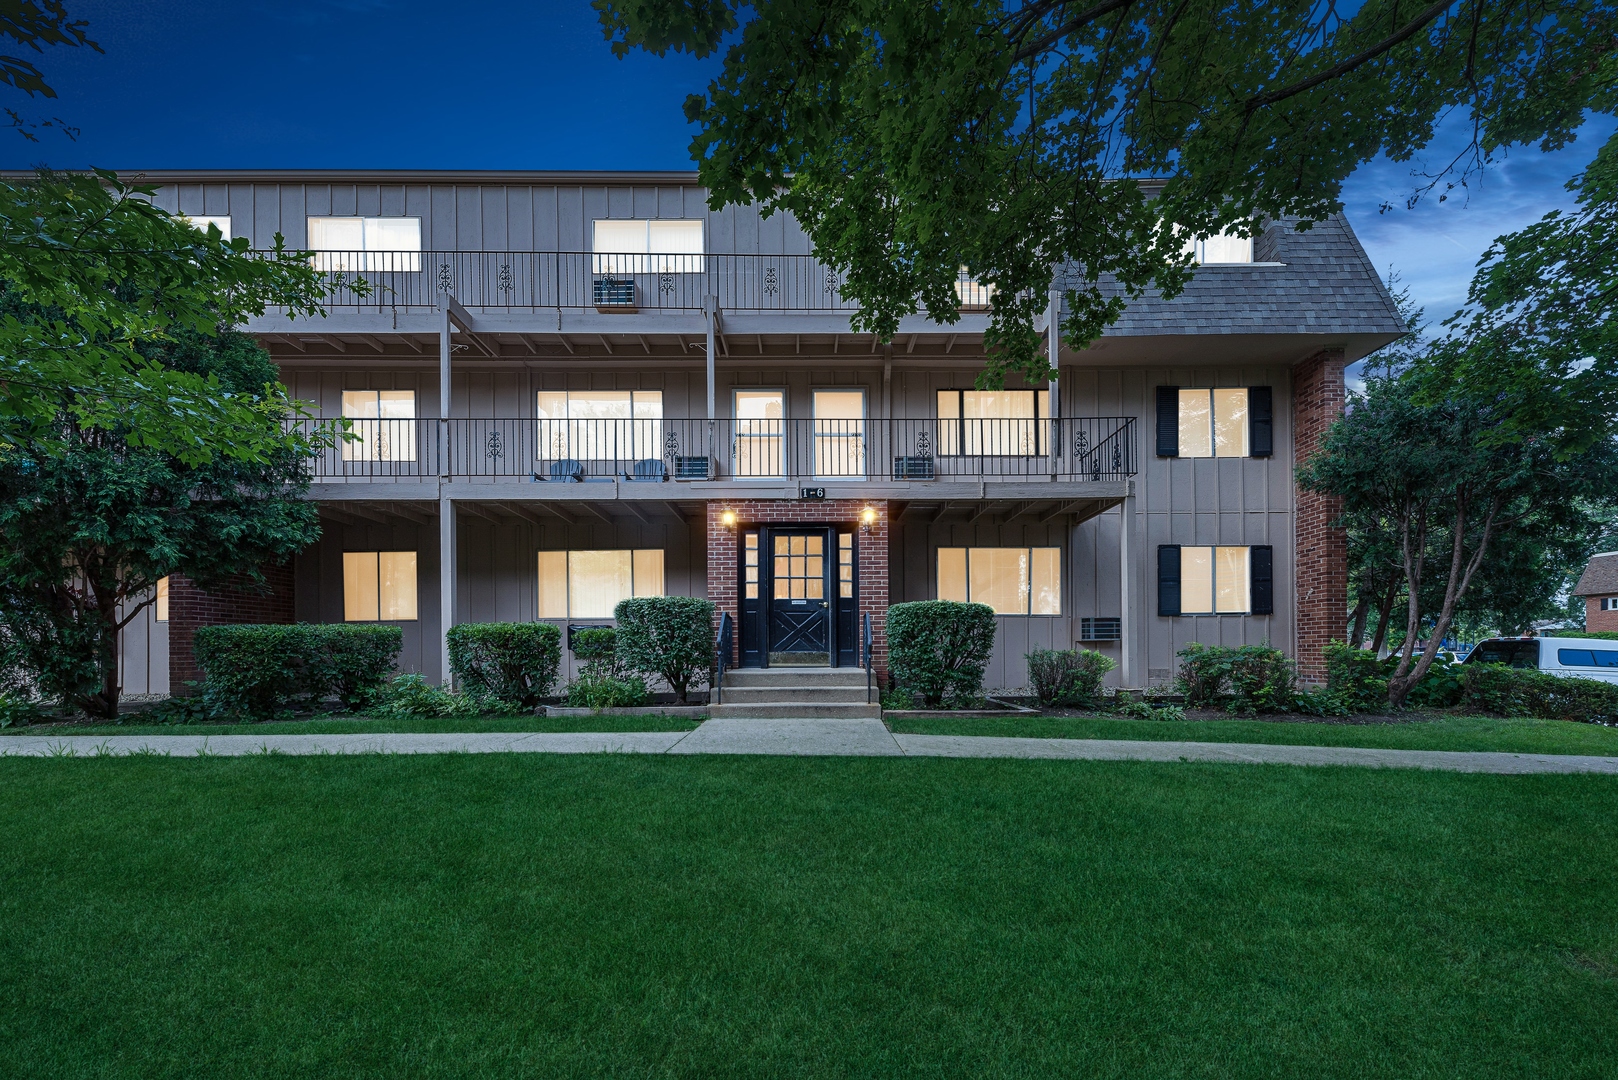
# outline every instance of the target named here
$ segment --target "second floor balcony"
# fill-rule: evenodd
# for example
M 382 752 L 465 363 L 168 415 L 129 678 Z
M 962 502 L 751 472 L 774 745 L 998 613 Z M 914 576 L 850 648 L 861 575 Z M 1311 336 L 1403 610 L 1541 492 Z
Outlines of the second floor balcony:
M 384 484 L 405 481 L 469 481 L 566 485 L 602 483 L 640 485 L 791 482 L 933 484 L 1073 483 L 1126 480 L 1136 472 L 1134 419 L 1127 417 L 992 419 L 956 418 L 846 419 L 744 418 L 644 418 L 486 418 L 350 420 L 349 435 L 311 461 L 311 476 L 317 483 Z M 586 494 L 582 489 L 566 488 L 568 498 Z

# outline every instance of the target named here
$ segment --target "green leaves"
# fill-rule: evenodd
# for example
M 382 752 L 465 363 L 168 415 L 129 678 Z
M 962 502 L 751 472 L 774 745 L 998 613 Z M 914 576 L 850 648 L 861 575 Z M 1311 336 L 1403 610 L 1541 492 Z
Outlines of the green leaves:
M 1476 120 L 1479 159 L 1512 142 L 1537 141 L 1549 149 L 1570 141 L 1588 107 L 1611 109 L 1612 0 L 1524 4 L 1461 0 L 1443 7 L 1368 0 L 1345 19 L 1334 6 L 1300 2 L 1121 0 L 1116 3 L 858 0 L 595 0 L 614 51 L 683 49 L 704 56 L 726 48 L 723 71 L 685 110 L 701 127 L 691 149 L 715 205 L 752 202 L 798 216 L 820 256 L 846 279 L 841 294 L 861 306 L 854 326 L 887 337 L 915 310 L 944 325 L 960 318 L 954 286 L 960 267 L 995 288 L 982 384 L 997 385 L 1010 372 L 1043 381 L 1047 362 L 1035 330 L 1054 280 L 1069 305 L 1063 332 L 1070 347 L 1083 348 L 1149 289 L 1172 298 L 1189 279 L 1182 243 L 1165 221 L 1203 237 L 1228 229 L 1251 234 L 1276 218 L 1318 221 L 1340 208 L 1340 186 L 1355 166 L 1381 153 L 1402 161 L 1429 141 L 1438 118 L 1460 108 Z

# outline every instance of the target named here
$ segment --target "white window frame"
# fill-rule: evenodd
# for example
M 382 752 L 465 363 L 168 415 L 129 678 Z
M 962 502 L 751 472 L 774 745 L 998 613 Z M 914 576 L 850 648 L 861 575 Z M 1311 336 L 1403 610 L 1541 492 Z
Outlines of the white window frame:
M 603 275 L 666 273 L 705 273 L 706 219 L 609 218 L 592 221 L 592 272 Z M 633 239 L 630 235 L 636 225 L 643 227 L 641 238 Z M 602 233 L 614 234 L 620 239 L 603 241 Z M 694 234 L 696 242 L 693 246 L 689 241 Z
M 536 555 L 536 610 L 538 619 L 612 618 L 612 615 L 586 614 L 577 609 L 584 605 L 575 601 L 574 574 L 575 556 L 583 554 L 627 554 L 630 573 L 630 596 L 616 599 L 612 606 L 622 599 L 667 595 L 667 549 L 616 549 L 585 549 L 541 550 Z M 560 558 L 562 564 L 562 598 L 565 614 L 548 607 L 543 592 L 546 582 L 546 561 Z M 637 569 L 637 564 L 647 561 L 646 556 L 657 555 L 658 566 L 656 591 L 652 591 L 649 568 Z
M 345 438 L 341 440 L 342 460 L 346 462 L 413 462 L 417 460 L 416 432 L 419 418 L 417 393 L 413 390 L 392 390 L 349 389 L 341 391 L 341 410 L 343 418 L 349 422 L 350 432 L 359 438 Z M 409 394 L 410 417 L 386 417 L 382 415 L 383 394 L 396 395 Z M 363 395 L 375 395 L 377 417 L 358 417 L 350 415 L 350 397 L 357 398 Z M 396 403 L 406 400 L 400 396 L 388 399 Z
M 312 265 L 317 270 L 326 272 L 419 273 L 422 265 L 421 219 L 417 217 L 374 217 L 327 215 L 310 215 L 306 222 Z M 336 227 L 335 222 L 358 229 L 359 247 L 340 248 L 317 242 L 317 233 Z M 401 241 L 399 233 L 411 230 L 414 235 Z
M 1185 242 L 1184 251 L 1190 255 L 1198 266 L 1218 265 L 1249 265 L 1253 263 L 1253 238 L 1241 236 L 1231 231 L 1227 230 L 1209 237 L 1192 237 Z
M 542 461 L 580 460 L 603 461 L 632 461 L 661 458 L 663 434 L 663 394 L 662 390 L 604 391 L 541 391 L 535 394 L 537 422 L 536 459 Z M 609 395 L 628 395 L 629 417 L 577 416 L 574 404 Z M 564 415 L 549 415 L 559 399 Z
M 1600 598 L 1598 610 L 1607 611 L 1618 610 L 1618 596 Z
M 1041 618 L 1060 618 L 1062 613 L 1063 573 L 1062 547 L 1053 545 L 1007 546 L 980 545 L 967 547 L 940 546 L 935 552 L 935 594 L 941 599 L 981 602 L 973 599 L 971 592 L 972 568 L 972 553 L 990 551 L 1018 551 L 1027 553 L 1026 567 L 1028 572 L 1026 589 L 1019 588 L 1023 598 L 1023 611 L 996 611 L 997 616 Z M 1055 610 L 1034 612 L 1033 608 L 1037 589 L 1035 552 L 1054 553 L 1055 580 L 1051 584 L 1051 594 L 1055 602 Z M 946 553 L 962 552 L 962 596 L 946 596 L 942 578 Z M 1047 554 L 1040 558 L 1047 559 L 1053 557 Z

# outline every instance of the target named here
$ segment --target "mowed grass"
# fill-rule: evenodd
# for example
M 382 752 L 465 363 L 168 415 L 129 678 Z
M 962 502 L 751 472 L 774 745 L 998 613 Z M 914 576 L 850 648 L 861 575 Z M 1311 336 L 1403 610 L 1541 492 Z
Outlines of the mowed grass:
M 689 731 L 697 727 L 701 720 L 663 715 L 559 717 L 538 716 L 421 718 L 324 717 L 300 720 L 234 723 L 217 722 L 171 725 L 140 724 L 138 712 L 119 724 L 77 723 L 37 724 L 0 731 L 0 741 L 7 735 L 237 735 L 428 733 L 497 732 L 602 732 Z
M 972 719 L 943 717 L 889 720 L 894 732 L 920 734 L 1161 741 L 1230 742 L 1430 750 L 1483 751 L 1618 756 L 1618 728 L 1551 720 L 1429 714 L 1427 718 L 1387 723 L 1319 723 L 1246 719 L 1195 721 L 1157 721 L 1102 717 L 1011 716 L 1003 718 Z
M 1610 1077 L 1618 1073 L 1617 779 L 1597 776 L 1501 776 L 1269 766 L 1012 761 L 447 755 L 345 758 L 0 760 L 0 1075 L 8 1077 L 1390 1077 Z

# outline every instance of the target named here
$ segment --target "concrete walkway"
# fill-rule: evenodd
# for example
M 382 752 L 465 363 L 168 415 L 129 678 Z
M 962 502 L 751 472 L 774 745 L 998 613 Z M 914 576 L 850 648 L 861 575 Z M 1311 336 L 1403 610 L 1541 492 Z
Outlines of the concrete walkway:
M 600 753 L 928 757 L 1173 761 L 1414 768 L 1509 774 L 1546 773 L 1618 773 L 1618 757 L 1376 749 L 1252 744 L 1019 738 L 893 734 L 878 720 L 768 720 L 712 719 L 690 732 L 599 733 L 469 733 L 445 734 L 61 736 L 0 736 L 0 756 L 65 757 L 152 755 L 181 757 L 271 754 Z

